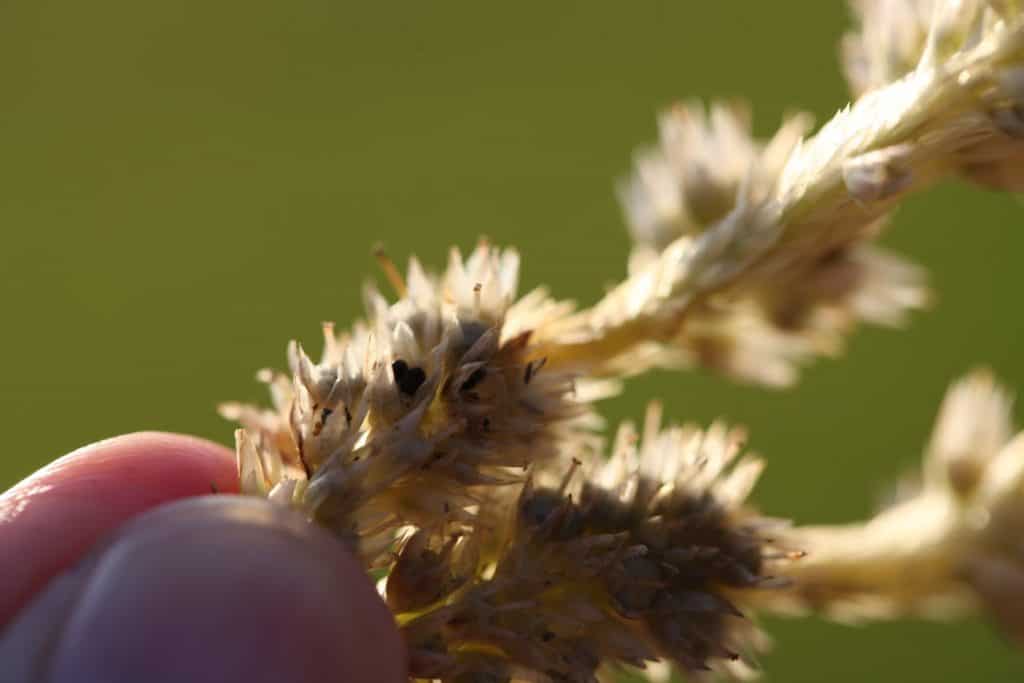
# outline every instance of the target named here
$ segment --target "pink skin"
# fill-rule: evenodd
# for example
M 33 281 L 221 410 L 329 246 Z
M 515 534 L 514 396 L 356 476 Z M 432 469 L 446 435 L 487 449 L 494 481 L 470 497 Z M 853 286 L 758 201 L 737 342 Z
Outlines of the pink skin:
M 238 492 L 233 454 L 222 447 L 193 437 L 141 432 L 89 445 L 61 458 L 0 495 L 0 658 L 16 683 L 33 681 L 208 680 L 275 680 L 389 682 L 405 680 L 404 654 L 394 622 L 358 563 L 332 537 L 292 513 L 251 498 L 228 495 Z
M 0 576 L 4 577 L 0 600 L 0 624 L 6 624 L 25 603 L 58 573 L 73 565 L 100 539 L 127 520 L 162 503 L 218 491 L 236 494 L 238 487 L 233 454 L 223 447 L 197 438 L 159 433 L 136 433 L 90 444 L 58 459 L 0 495 Z

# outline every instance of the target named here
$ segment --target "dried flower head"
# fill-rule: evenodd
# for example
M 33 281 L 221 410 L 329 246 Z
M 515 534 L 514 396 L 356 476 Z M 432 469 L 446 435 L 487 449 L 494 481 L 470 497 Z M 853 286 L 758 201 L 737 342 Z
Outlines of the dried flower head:
M 930 25 L 940 3 L 935 0 L 852 0 L 850 4 L 859 26 L 857 31 L 843 36 L 840 46 L 843 66 L 851 89 L 857 96 L 900 79 L 915 68 L 925 50 Z M 953 13 L 944 17 L 946 22 L 958 15 Z
M 591 447 L 588 431 L 595 423 L 571 375 L 546 369 L 544 358 L 534 354 L 530 342 L 531 330 L 565 314 L 570 306 L 553 302 L 538 290 L 515 302 L 518 255 L 481 244 L 465 262 L 455 250 L 443 277 L 429 277 L 413 258 L 406 282 L 395 276 L 400 299 L 391 305 L 374 287 L 366 290 L 369 321 L 357 324 L 351 333 L 335 336 L 333 325 L 324 325 L 325 346 L 322 360 L 315 364 L 296 342 L 288 346 L 292 378 L 264 371 L 260 377 L 270 384 L 274 411 L 227 403 L 221 413 L 242 423 L 238 444 L 243 490 L 296 504 L 343 537 L 363 542 L 363 552 L 378 558 L 398 528 L 409 523 L 427 527 L 439 519 L 468 519 L 480 500 L 475 488 L 521 482 L 527 466 L 542 467 L 566 453 Z
M 1013 436 L 1008 394 L 996 385 L 990 373 L 979 370 L 953 386 L 943 403 L 926 453 L 921 484 L 901 501 L 866 522 L 841 526 L 801 527 L 786 533 L 788 541 L 809 551 L 806 560 L 784 566 L 783 572 L 794 581 L 787 593 L 768 596 L 777 610 L 813 607 L 841 619 L 890 618 L 906 614 L 952 616 L 982 606 L 995 617 L 1013 638 L 1024 643 L 1024 615 L 1020 598 L 1024 589 L 1024 433 Z
M 996 31 L 1006 29 L 1019 19 L 1019 6 L 1014 2 L 986 2 L 980 0 L 862 0 L 853 4 L 861 26 L 859 32 L 847 34 L 842 43 L 843 62 L 851 88 L 857 96 L 884 86 L 913 72 L 934 68 L 963 54 L 965 50 L 980 45 Z M 1024 190 L 1024 177 L 1021 173 L 1019 160 L 1024 150 L 1024 70 L 1016 66 L 1002 70 L 979 92 L 981 109 L 965 116 L 953 133 L 957 149 L 952 150 L 951 158 L 964 176 L 983 185 L 1014 191 Z
M 638 172 L 625 193 L 633 230 L 641 244 L 628 277 L 593 307 L 573 317 L 574 335 L 552 354 L 605 375 L 696 361 L 741 377 L 771 384 L 788 384 L 795 378 L 797 366 L 818 353 L 835 353 L 844 334 L 859 320 L 891 324 L 927 301 L 918 269 L 869 245 L 899 201 L 955 171 L 1007 190 L 1022 187 L 1021 104 L 1024 99 L 1024 12 L 1016 2 L 938 1 L 923 52 L 913 68 L 898 79 L 869 90 L 810 137 L 794 142 L 790 152 L 759 164 L 766 148 L 741 136 L 740 117 L 719 113 L 720 124 L 703 125 L 688 113 L 685 134 L 663 134 L 662 152 L 642 156 Z M 748 166 L 728 212 L 695 232 L 687 198 L 696 187 L 707 197 L 727 196 L 739 167 Z M 701 172 L 704 150 L 721 149 L 732 155 L 718 176 Z M 871 13 L 886 3 L 865 3 L 865 17 Z M 791 133 L 785 128 L 775 140 L 789 140 Z
M 752 622 L 752 611 L 818 612 L 841 619 L 954 614 L 980 607 L 992 613 L 1012 636 L 1024 643 L 1024 436 L 1011 437 L 1010 402 L 987 373 L 977 373 L 953 388 L 941 411 L 918 487 L 905 499 L 862 524 L 789 528 L 755 513 L 744 503 L 763 466 L 758 458 L 740 457 L 741 432 L 721 426 L 660 428 L 660 408 L 651 407 L 640 440 L 629 424 L 620 429 L 610 458 L 602 461 L 591 402 L 617 389 L 615 380 L 655 367 L 698 363 L 747 380 L 785 386 L 809 357 L 838 352 L 845 333 L 860 321 L 894 325 L 926 301 L 921 270 L 872 244 L 900 200 L 953 172 L 999 188 L 1024 189 L 1024 4 L 1008 0 L 862 0 L 855 7 L 863 27 L 843 43 L 848 75 L 860 97 L 809 138 L 807 117 L 791 116 L 769 142 L 753 139 L 746 110 L 738 105 L 680 106 L 661 117 L 661 145 L 640 155 L 621 192 L 635 243 L 626 280 L 581 312 L 538 289 L 517 299 L 518 255 L 481 244 L 465 259 L 455 250 L 443 274 L 430 275 L 412 258 L 405 278 L 385 256 L 379 256 L 398 300 L 366 288 L 367 319 L 340 336 L 326 323 L 323 356 L 315 363 L 294 341 L 288 348 L 290 376 L 263 370 L 273 409 L 226 403 L 221 412 L 244 427 L 236 432 L 241 489 L 299 509 L 356 547 L 367 567 L 386 570 L 380 587 L 407 640 L 411 675 L 444 683 L 591 682 L 627 664 L 660 676 L 672 667 L 692 675 L 709 669 L 743 676 L 766 639 Z
M 680 236 L 699 234 L 731 212 L 742 195 L 760 201 L 770 196 L 774 181 L 794 146 L 810 129 L 811 117 L 804 113 L 789 116 L 771 140 L 762 142 L 752 138 L 750 110 L 743 102 L 713 103 L 707 113 L 701 103 L 680 104 L 659 116 L 660 146 L 637 153 L 634 174 L 621 184 L 620 193 L 630 231 L 636 243 L 631 259 L 634 269 L 641 267 Z
M 736 463 L 743 434 L 717 424 L 705 433 L 690 426 L 659 430 L 660 408 L 652 406 L 639 447 L 631 424 L 621 427 L 613 456 L 581 479 L 571 469 L 559 484 L 543 485 L 532 481 L 522 490 L 500 546 L 493 555 L 466 550 L 474 541 L 474 530 L 425 552 L 423 532 L 412 535 L 397 559 L 398 578 L 387 580 L 387 597 L 392 606 L 406 606 L 413 614 L 404 624 L 414 676 L 452 681 L 595 681 L 600 667 L 665 660 L 690 673 L 714 668 L 738 674 L 749 672 L 749 658 L 764 639 L 740 607 L 748 593 L 781 587 L 767 572 L 783 556 L 773 549 L 766 533 L 779 522 L 759 518 L 743 505 L 762 467 L 758 458 L 746 457 Z M 485 565 L 477 576 L 466 567 L 469 556 Z M 407 599 L 412 585 L 427 587 L 416 601 Z
M 842 335 L 858 320 L 891 325 L 901 324 L 906 310 L 920 306 L 924 299 L 921 275 L 917 269 L 875 247 L 839 244 L 826 251 L 792 258 L 749 294 L 721 295 L 693 304 L 686 318 L 664 348 L 646 357 L 662 365 L 700 364 L 742 379 L 774 385 L 790 384 L 795 377 L 794 368 L 815 354 L 839 352 Z M 691 239 L 726 219 L 738 206 L 763 204 L 772 197 L 786 161 L 812 124 L 807 114 L 790 115 L 770 141 L 760 142 L 751 137 L 749 109 L 739 104 L 713 104 L 707 117 L 700 105 L 677 106 L 660 117 L 661 146 L 638 155 L 635 172 L 620 191 L 635 244 L 630 260 L 630 272 L 637 272 L 655 262 L 664 249 L 677 240 Z M 869 227 L 876 233 L 880 222 Z

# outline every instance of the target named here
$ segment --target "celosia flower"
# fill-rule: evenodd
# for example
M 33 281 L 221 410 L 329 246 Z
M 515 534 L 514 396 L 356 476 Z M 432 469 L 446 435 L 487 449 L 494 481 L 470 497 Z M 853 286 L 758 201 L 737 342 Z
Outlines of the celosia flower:
M 407 282 L 396 282 L 402 297 L 392 305 L 372 287 L 367 290 L 369 322 L 357 324 L 352 333 L 336 337 L 332 325 L 324 326 L 325 346 L 322 360 L 315 364 L 295 342 L 288 348 L 292 379 L 264 371 L 260 376 L 271 385 L 274 411 L 227 403 L 222 414 L 243 424 L 237 443 L 244 491 L 296 504 L 343 537 L 362 540 L 364 553 L 376 558 L 389 543 L 394 530 L 409 523 L 426 527 L 439 519 L 467 519 L 480 500 L 474 488 L 521 482 L 527 466 L 540 467 L 566 453 L 590 447 L 589 428 L 596 424 L 572 375 L 545 368 L 544 357 L 534 354 L 530 341 L 532 330 L 566 314 L 570 306 L 553 302 L 540 290 L 515 301 L 519 257 L 513 251 L 499 251 L 483 244 L 465 261 L 455 251 L 442 278 L 429 277 L 415 260 L 411 260 Z
M 795 380 L 795 368 L 814 355 L 838 353 L 845 333 L 859 320 L 894 326 L 903 322 L 906 311 L 924 304 L 923 278 L 918 268 L 863 241 L 877 236 L 883 221 L 870 221 L 862 231 L 835 242 L 790 249 L 784 261 L 763 276 L 749 276 L 742 287 L 689 303 L 686 315 L 657 352 L 645 352 L 644 361 L 670 366 L 697 363 L 739 378 L 783 386 Z M 704 231 L 713 230 L 744 206 L 757 207 L 773 201 L 783 169 L 810 123 L 806 114 L 789 117 L 770 142 L 762 143 L 751 137 L 748 112 L 738 106 L 713 105 L 708 118 L 698 106 L 677 107 L 661 117 L 661 147 L 638 156 L 635 173 L 621 192 L 636 245 L 630 259 L 631 273 L 658 266 L 658 257 L 672 242 L 691 243 Z M 880 166 L 860 160 L 848 173 L 852 181 L 874 189 L 879 185 L 870 178 Z M 754 229 L 739 223 L 733 230 Z
M 492 557 L 468 549 L 477 538 L 474 528 L 429 550 L 422 532 L 413 535 L 404 546 L 386 586 L 389 603 L 410 613 L 399 615 L 409 645 L 412 675 L 446 681 L 595 681 L 601 667 L 666 660 L 689 672 L 717 668 L 737 674 L 750 671 L 745 657 L 762 645 L 762 637 L 741 608 L 747 594 L 783 586 L 769 575 L 769 567 L 784 556 L 773 549 L 767 535 L 779 522 L 759 518 L 743 505 L 761 469 L 761 461 L 748 457 L 734 464 L 741 445 L 742 433 L 717 424 L 705 433 L 688 426 L 659 431 L 660 409 L 650 409 L 640 448 L 631 425 L 620 429 L 613 457 L 581 479 L 571 471 L 559 485 L 527 484 L 501 534 L 503 542 Z M 472 561 L 482 562 L 478 573 L 471 569 Z
M 1019 18 L 1019 6 L 1012 2 L 985 2 L 981 0 L 861 0 L 853 4 L 860 23 L 859 31 L 845 36 L 842 45 L 843 64 L 852 90 L 857 95 L 888 84 L 918 69 L 934 68 L 962 51 L 979 43 L 1003 24 Z M 1024 177 L 1019 160 L 1024 150 L 1024 69 L 1018 67 L 1005 70 L 979 93 L 982 106 L 978 111 L 968 114 L 953 135 L 957 147 L 951 156 L 964 176 L 983 185 L 1014 191 L 1024 191 Z
M 726 216 L 735 206 L 741 191 L 756 202 L 770 196 L 774 181 L 794 146 L 810 128 L 811 120 L 808 114 L 798 114 L 788 117 L 773 138 L 765 143 L 752 138 L 750 112 L 743 103 L 713 103 L 707 115 L 700 103 L 677 105 L 659 117 L 660 146 L 637 153 L 634 174 L 620 186 L 620 195 L 636 247 L 631 257 L 633 269 L 642 266 L 680 236 L 700 233 Z
M 812 607 L 842 619 L 889 618 L 906 614 L 952 616 L 983 605 L 1015 639 L 1024 643 L 1024 612 L 1021 608 L 1024 581 L 1024 434 L 1013 435 L 1008 394 L 997 386 L 988 372 L 977 372 L 952 387 L 943 403 L 926 455 L 921 483 L 911 495 L 862 524 L 797 528 L 787 533 L 788 541 L 808 550 L 808 557 L 781 570 L 794 581 L 787 592 L 766 596 L 776 609 Z
M 685 147 L 645 156 L 626 196 L 634 231 L 642 243 L 628 278 L 592 308 L 573 317 L 572 341 L 551 352 L 558 363 L 571 363 L 605 375 L 696 360 L 750 379 L 783 385 L 795 377 L 795 364 L 816 353 L 831 353 L 857 319 L 890 323 L 926 301 L 916 268 L 884 255 L 885 267 L 864 266 L 878 251 L 864 251 L 898 201 L 957 170 L 1007 189 L 1021 187 L 1024 84 L 1024 12 L 1018 3 L 941 2 L 917 66 L 900 79 L 868 91 L 811 137 L 797 142 L 770 178 L 763 171 L 776 164 L 759 163 L 762 146 L 752 141 L 737 142 L 738 120 L 714 126 L 686 124 L 686 134 L 663 135 L 662 148 Z M 694 231 L 687 200 L 691 185 L 710 197 L 728 196 L 738 167 L 749 164 L 730 209 L 711 224 Z M 732 155 L 719 176 L 700 171 L 705 150 L 721 149 Z M 811 286 L 821 280 L 830 284 L 824 289 Z
M 792 528 L 755 514 L 744 503 L 763 465 L 756 457 L 737 460 L 742 435 L 721 425 L 661 429 L 659 408 L 650 409 L 641 442 L 628 424 L 620 430 L 610 460 L 600 460 L 591 402 L 618 387 L 606 382 L 659 366 L 699 363 L 742 378 L 781 386 L 795 380 L 795 368 L 813 355 L 838 352 L 844 335 L 858 320 L 893 325 L 926 300 L 920 270 L 871 244 L 900 200 L 954 171 L 997 187 L 1024 188 L 1024 4 L 1004 0 L 862 0 L 857 6 L 863 29 L 844 41 L 848 75 L 861 97 L 808 139 L 804 116 L 790 117 L 770 142 L 753 140 L 746 111 L 736 106 L 679 107 L 662 117 L 660 148 L 643 153 L 622 193 L 635 243 L 628 278 L 592 307 L 578 312 L 539 289 L 517 300 L 518 256 L 482 244 L 465 260 L 454 250 L 445 273 L 433 277 L 411 259 L 406 279 L 381 258 L 399 299 L 392 303 L 371 286 L 366 293 L 368 319 L 341 336 L 325 324 L 323 356 L 315 363 L 294 341 L 288 348 L 290 375 L 260 372 L 271 391 L 272 410 L 229 403 L 221 411 L 244 427 L 236 432 L 241 489 L 299 509 L 358 548 L 366 566 L 387 570 L 381 588 L 406 637 L 412 676 L 450 683 L 604 680 L 622 665 L 664 671 L 750 673 L 749 658 L 765 641 L 751 619 L 753 610 L 816 611 L 838 618 L 947 615 L 983 606 L 1017 639 L 1024 641 L 1024 435 L 1011 438 L 1009 400 L 987 374 L 976 374 L 951 390 L 934 431 L 920 485 L 912 495 L 863 524 Z

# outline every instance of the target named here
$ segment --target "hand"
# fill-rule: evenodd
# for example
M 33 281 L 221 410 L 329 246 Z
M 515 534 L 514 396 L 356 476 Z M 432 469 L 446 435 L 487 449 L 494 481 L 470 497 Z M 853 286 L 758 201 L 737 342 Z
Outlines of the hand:
M 224 682 L 394 683 L 405 681 L 403 648 L 392 618 L 360 566 L 330 535 L 290 512 L 253 498 L 205 493 L 238 491 L 233 458 L 223 447 L 191 437 L 154 433 L 122 436 L 82 448 L 50 464 L 0 496 L 0 658 L 3 680 L 15 683 Z

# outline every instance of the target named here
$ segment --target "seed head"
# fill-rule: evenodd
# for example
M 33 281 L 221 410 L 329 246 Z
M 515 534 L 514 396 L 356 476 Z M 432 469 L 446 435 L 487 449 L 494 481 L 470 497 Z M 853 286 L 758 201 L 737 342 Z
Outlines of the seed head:
M 571 471 L 560 483 L 529 481 L 520 495 L 502 546 L 472 583 L 460 586 L 404 626 L 415 676 L 444 680 L 505 680 L 518 675 L 527 680 L 594 682 L 601 667 L 648 664 L 663 659 L 690 673 L 714 668 L 739 673 L 750 670 L 747 657 L 762 643 L 758 631 L 741 609 L 746 595 L 780 587 L 768 573 L 777 556 L 764 534 L 771 523 L 754 515 L 743 503 L 761 468 L 760 460 L 747 457 L 735 464 L 742 433 L 717 424 L 705 433 L 692 427 L 660 429 L 657 406 L 650 410 L 643 442 L 638 448 L 632 426 L 621 428 L 614 457 L 582 477 Z
M 563 453 L 591 447 L 593 420 L 571 374 L 549 370 L 530 342 L 534 330 L 566 315 L 572 307 L 553 302 L 540 290 L 517 301 L 518 255 L 482 244 L 465 260 L 454 250 L 443 276 L 429 276 L 414 258 L 403 281 L 392 266 L 388 270 L 402 296 L 392 304 L 372 286 L 366 289 L 368 321 L 357 323 L 349 334 L 335 335 L 333 324 L 324 325 L 324 353 L 319 363 L 313 362 L 298 343 L 288 346 L 291 377 L 267 372 L 260 375 L 272 387 L 273 411 L 227 403 L 221 413 L 243 424 L 238 451 L 244 491 L 294 503 L 344 538 L 361 543 L 364 554 L 384 562 L 381 552 L 394 540 L 394 532 L 407 523 L 431 529 L 441 520 L 466 522 L 479 508 L 480 488 L 521 482 L 528 466 L 540 470 L 557 462 Z

